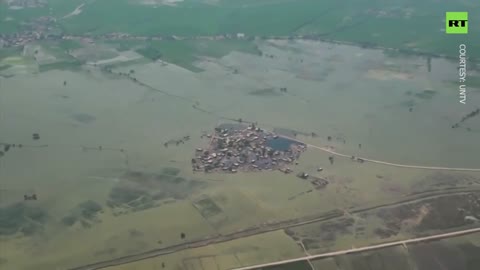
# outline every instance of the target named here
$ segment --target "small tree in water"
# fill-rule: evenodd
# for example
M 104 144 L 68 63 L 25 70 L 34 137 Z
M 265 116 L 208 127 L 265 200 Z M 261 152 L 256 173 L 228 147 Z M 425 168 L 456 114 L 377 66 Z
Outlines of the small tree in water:
M 329 159 L 331 165 L 333 165 L 334 161 L 334 157 L 332 156 L 330 156 Z
M 181 239 L 185 239 L 186 236 L 185 233 L 182 232 L 180 236 L 181 236 Z

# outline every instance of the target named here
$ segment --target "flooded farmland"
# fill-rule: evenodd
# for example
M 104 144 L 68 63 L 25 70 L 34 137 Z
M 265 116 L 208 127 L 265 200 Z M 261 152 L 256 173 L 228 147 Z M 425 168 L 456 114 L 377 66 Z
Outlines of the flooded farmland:
M 306 262 L 301 262 L 257 269 L 270 270 L 280 270 L 293 269 L 304 270 L 311 269 L 311 264 L 315 269 L 336 270 L 349 270 L 353 269 L 358 270 L 368 269 L 373 270 L 409 270 L 413 269 L 424 270 L 437 269 L 437 268 L 466 270 L 477 269 L 479 265 L 476 255 L 480 250 L 470 235 L 456 238 L 419 244 L 414 244 L 403 247 L 395 247 L 387 248 L 375 251 L 344 255 L 333 258 L 322 259 L 318 260 L 312 260 L 310 264 Z M 473 235 L 473 239 L 478 239 L 479 235 Z
M 261 55 L 233 52 L 219 59 L 206 57 L 194 64 L 205 71 L 196 73 L 162 61 L 114 65 L 109 72 L 95 65 L 87 65 L 76 71 L 60 70 L 0 77 L 0 144 L 13 145 L 0 156 L 1 200 L 1 218 L 7 220 L 0 230 L 2 250 L 0 264 L 9 269 L 65 269 L 229 233 L 267 223 L 323 214 L 330 211 L 377 205 L 415 193 L 450 188 L 479 188 L 480 174 L 454 172 L 442 175 L 429 171 L 353 162 L 347 158 L 336 157 L 334 162 L 329 161 L 330 154 L 309 147 L 293 167 L 294 175 L 273 171 L 230 174 L 192 172 L 190 161 L 196 147 L 208 145 L 209 139 L 203 136 L 221 123 L 232 123 L 237 119 L 254 122 L 266 129 L 295 135 L 297 139 L 313 145 L 333 147 L 338 152 L 401 164 L 471 168 L 478 166 L 480 117 L 469 118 L 457 128 L 451 128 L 480 104 L 480 93 L 472 89 L 466 106 L 458 102 L 456 64 L 443 59 L 432 59 L 430 69 L 426 58 L 389 56 L 382 51 L 308 41 L 257 41 Z M 295 177 L 297 171 L 328 179 L 329 186 L 312 191 L 311 183 Z M 286 237 L 280 241 L 291 248 L 284 256 L 299 255 L 294 240 Z M 262 262 L 265 258 L 244 255 L 242 263 L 247 264 Z M 423 210 L 420 205 L 417 215 L 401 217 L 414 223 Z M 36 194 L 38 200 L 24 200 L 24 195 Z M 416 231 L 396 231 L 401 235 L 416 234 Z M 383 217 L 380 213 L 371 217 L 374 223 Z M 347 217 L 344 226 L 354 226 Z M 233 265 L 230 256 L 223 265 Z M 188 136 L 184 143 L 165 143 L 178 141 Z M 362 237 L 349 239 L 364 243 Z M 316 235 L 328 240 L 332 235 Z M 233 248 L 238 255 L 246 251 Z M 392 228 L 387 226 L 383 230 L 391 233 Z M 277 243 L 269 238 L 265 243 Z

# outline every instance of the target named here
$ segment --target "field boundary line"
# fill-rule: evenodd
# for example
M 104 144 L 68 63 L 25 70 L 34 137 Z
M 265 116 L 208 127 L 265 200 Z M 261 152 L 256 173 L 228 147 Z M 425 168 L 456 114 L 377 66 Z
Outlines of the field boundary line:
M 290 263 L 302 261 L 308 261 L 321 258 L 331 257 L 353 253 L 357 253 L 367 251 L 379 249 L 401 245 L 405 245 L 422 242 L 436 240 L 458 236 L 480 232 L 480 228 L 472 228 L 474 229 L 469 229 L 446 233 L 416 238 L 409 239 L 386 243 L 367 246 L 358 248 L 354 248 L 319 254 L 315 255 L 305 256 L 297 258 L 268 263 L 249 266 L 245 267 L 237 268 L 232 268 L 232 270 L 252 270 L 260 268 L 273 266 Z

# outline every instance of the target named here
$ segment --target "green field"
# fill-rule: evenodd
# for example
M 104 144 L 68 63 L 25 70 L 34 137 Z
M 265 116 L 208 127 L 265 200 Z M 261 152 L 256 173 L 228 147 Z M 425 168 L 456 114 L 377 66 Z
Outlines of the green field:
M 160 59 L 164 61 L 184 67 L 193 71 L 200 71 L 199 67 L 194 67 L 193 63 L 198 60 L 203 56 L 218 58 L 226 55 L 232 51 L 237 51 L 255 54 L 259 54 L 260 52 L 253 42 L 241 40 L 228 40 L 212 41 L 208 40 L 198 41 L 185 40 L 183 41 L 167 41 L 151 42 L 145 47 L 136 50 L 145 57 L 152 60 L 156 60 Z
M 249 35 L 263 36 L 304 34 L 319 35 L 323 38 L 359 43 L 369 43 L 380 46 L 412 49 L 439 54 L 456 55 L 456 48 L 461 41 L 471 45 L 470 56 L 480 57 L 480 28 L 472 27 L 475 23 L 474 19 L 480 17 L 480 5 L 448 2 L 438 6 L 434 0 L 422 1 L 400 1 L 396 0 L 384 1 L 351 1 L 316 0 L 274 1 L 222 1 L 215 6 L 186 2 L 175 7 L 159 7 L 155 9 L 140 5 L 132 6 L 130 1 L 119 1 L 105 0 L 86 7 L 84 13 L 61 23 L 66 31 L 78 34 L 88 32 L 96 34 L 118 31 L 142 35 L 173 35 L 188 36 L 245 33 Z M 451 35 L 447 37 L 441 29 L 443 25 L 444 13 L 453 10 L 468 10 L 472 19 L 469 36 Z M 106 12 L 114 5 L 116 12 Z M 380 15 L 383 11 L 387 15 Z
M 480 57 L 480 30 L 477 19 L 480 15 L 480 3 L 449 1 L 440 5 L 435 0 L 413 1 L 387 0 L 389 1 L 351 0 L 338 1 L 330 0 L 277 0 L 240 1 L 228 0 L 219 1 L 214 5 L 199 1 L 190 0 L 178 3 L 174 6 L 160 5 L 154 8 L 139 1 L 125 0 L 104 0 L 102 1 L 87 1 L 80 14 L 63 19 L 59 19 L 57 23 L 65 33 L 78 35 L 89 34 L 101 34 L 115 32 L 124 32 L 137 35 L 154 36 L 167 36 L 172 35 L 192 37 L 202 35 L 210 35 L 243 33 L 256 36 L 295 35 L 314 35 L 324 39 L 334 40 L 422 51 L 423 52 L 456 56 L 458 43 L 467 43 L 469 47 L 469 57 Z M 10 33 L 21 28 L 21 21 L 49 14 L 59 18 L 73 11 L 82 1 L 66 1 L 50 0 L 48 8 L 41 8 L 14 10 L 0 9 L 0 32 Z M 469 10 L 470 21 L 469 35 L 447 35 L 443 32 L 445 11 Z
M 479 234 L 474 234 L 431 242 L 408 245 L 406 248 L 402 247 L 394 247 L 371 251 L 311 261 L 314 268 L 324 270 L 420 270 L 443 269 L 468 270 L 477 270 L 480 266 L 480 262 L 478 255 L 480 248 L 478 244 Z M 258 270 L 308 270 L 312 269 L 307 262 L 299 262 L 272 267 L 257 269 Z

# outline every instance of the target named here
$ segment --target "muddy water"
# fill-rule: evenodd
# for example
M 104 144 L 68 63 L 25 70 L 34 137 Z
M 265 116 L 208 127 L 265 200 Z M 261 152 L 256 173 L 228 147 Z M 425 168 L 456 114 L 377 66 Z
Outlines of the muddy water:
M 48 210 L 49 218 L 43 232 L 28 238 L 0 239 L 6 251 L 3 256 L 12 269 L 55 269 L 51 266 L 64 268 L 155 248 L 180 242 L 179 231 L 186 231 L 188 239 L 214 234 L 214 230 L 188 202 L 182 200 L 169 205 L 117 217 L 104 205 L 112 188 L 121 182 L 125 172 L 130 170 L 156 172 L 165 167 L 179 168 L 183 177 L 200 179 L 209 185 L 207 189 L 194 191 L 192 198 L 202 193 L 221 194 L 238 203 L 224 206 L 233 209 L 228 218 L 239 221 L 226 227 L 236 229 L 272 218 L 283 218 L 318 211 L 318 204 L 327 210 L 333 195 L 312 196 L 290 202 L 285 199 L 305 190 L 308 185 L 277 174 L 228 176 L 216 175 L 191 175 L 190 160 L 194 149 L 208 142 L 199 135 L 212 130 L 223 117 L 255 121 L 268 128 L 288 128 L 304 134 L 317 133 L 318 137 L 304 139 L 316 144 L 333 144 L 339 151 L 393 162 L 442 166 L 477 167 L 480 145 L 476 143 L 480 122 L 474 118 L 468 124 L 472 131 L 462 129 L 452 130 L 450 126 L 474 109 L 474 105 L 480 103 L 478 94 L 470 94 L 467 106 L 459 104 L 456 87 L 443 81 L 455 80 L 455 64 L 440 60 L 432 60 L 432 73 L 427 73 L 426 60 L 387 58 L 380 52 L 348 47 L 306 43 L 262 45 L 262 50 L 274 58 L 233 53 L 219 60 L 199 64 L 207 70 L 202 73 L 192 73 L 171 65 L 149 64 L 123 68 L 124 73 L 134 68 L 137 79 L 161 91 L 146 88 L 127 80 L 95 71 L 73 72 L 53 71 L 36 75 L 23 75 L 0 80 L 0 142 L 23 144 L 22 148 L 11 149 L 0 161 L 0 174 L 3 206 L 22 201 L 25 193 L 37 193 L 40 199 L 30 204 Z M 80 227 L 65 228 L 59 221 L 85 200 L 97 201 L 104 206 L 104 212 L 90 230 Z M 372 196 L 361 188 L 373 189 L 380 180 L 353 183 L 360 192 L 349 195 L 348 205 L 370 200 Z M 373 178 L 366 169 L 350 169 L 347 163 L 337 162 L 331 171 L 344 171 L 344 177 L 368 179 Z M 303 161 L 306 169 L 317 167 L 320 159 L 326 160 L 326 156 L 316 153 L 306 153 L 312 160 Z M 172 144 L 165 148 L 163 143 L 190 135 L 192 139 L 178 146 Z M 414 180 L 416 173 L 384 170 L 396 179 L 397 173 Z M 133 240 L 129 237 L 132 227 L 143 233 Z M 269 89 L 275 95 L 251 95 L 263 89 Z M 272 185 L 287 187 L 272 194 Z M 32 133 L 39 133 L 40 140 L 32 140 Z M 238 69 L 238 74 L 233 74 L 232 68 Z M 231 198 L 225 190 L 233 191 Z M 244 206 L 252 211 L 241 211 Z
M 310 43 L 303 43 L 291 45 L 280 43 L 284 46 L 296 48 L 287 52 L 271 47 L 263 47 L 264 53 L 275 57 L 259 59 L 238 54 L 229 55 L 222 60 L 223 65 L 238 67 L 241 74 L 256 82 L 255 86 L 244 82 L 239 78 L 215 76 L 216 84 L 228 84 L 229 94 L 235 96 L 235 102 L 230 102 L 227 111 L 229 115 L 255 119 L 259 122 L 319 134 L 324 140 L 312 140 L 321 143 L 329 136 L 340 137 L 338 148 L 345 152 L 401 163 L 422 164 L 458 167 L 476 167 L 479 160 L 477 154 L 480 149 L 480 145 L 475 143 L 480 131 L 480 123 L 478 119 L 473 119 L 461 129 L 452 129 L 451 125 L 476 108 L 480 102 L 480 95 L 471 88 L 466 105 L 459 103 L 458 86 L 450 82 L 457 80 L 456 64 L 443 60 L 432 60 L 432 71 L 427 72 L 427 59 L 415 58 L 407 59 L 386 57 L 381 51 L 367 50 L 346 46 L 317 45 Z M 241 87 L 248 88 L 288 87 L 288 93 L 281 96 L 260 97 L 245 94 L 247 90 Z M 301 49 L 308 53 L 300 54 Z

